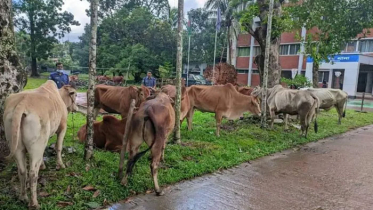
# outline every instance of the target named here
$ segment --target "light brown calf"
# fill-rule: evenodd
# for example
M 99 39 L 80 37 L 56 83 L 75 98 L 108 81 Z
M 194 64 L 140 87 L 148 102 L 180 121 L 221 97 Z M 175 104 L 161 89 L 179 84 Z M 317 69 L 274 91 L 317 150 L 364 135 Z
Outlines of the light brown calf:
M 76 90 L 67 85 L 58 90 L 56 85 L 53 81 L 49 80 L 37 89 L 10 95 L 5 102 L 4 122 L 6 138 L 9 142 L 11 152 L 8 159 L 14 156 L 16 160 L 18 168 L 18 173 L 21 187 L 20 192 L 21 192 L 20 199 L 24 201 L 28 201 L 26 189 L 27 175 L 26 152 L 29 153 L 30 162 L 29 165 L 31 196 L 31 200 L 29 204 L 30 208 L 39 208 L 37 197 L 37 188 L 38 174 L 40 166 L 45 167 L 43 161 L 43 154 L 50 137 L 57 133 L 57 168 L 66 168 L 63 163 L 61 154 L 63 142 L 67 127 L 67 117 L 68 111 L 77 111 L 77 107 L 75 103 L 76 95 Z

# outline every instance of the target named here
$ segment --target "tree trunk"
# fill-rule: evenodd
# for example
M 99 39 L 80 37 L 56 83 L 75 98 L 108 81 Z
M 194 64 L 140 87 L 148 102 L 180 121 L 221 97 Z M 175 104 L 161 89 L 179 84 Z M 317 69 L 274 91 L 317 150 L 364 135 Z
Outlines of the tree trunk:
M 182 47 L 183 39 L 182 41 L 183 23 L 184 14 L 183 16 L 184 3 L 184 0 L 178 0 L 178 26 L 177 47 L 177 59 L 176 72 L 176 90 L 175 111 L 175 119 L 174 142 L 179 143 L 177 144 L 181 143 L 180 124 L 181 101 L 181 84 L 182 62 Z
M 227 48 L 228 46 L 227 53 L 227 63 L 231 65 L 232 64 L 231 59 L 231 46 L 230 33 L 231 33 L 230 29 L 231 29 L 230 25 L 228 25 L 227 32 L 227 41 L 228 45 Z
M 4 160 L 3 158 L 7 155 L 9 151 L 5 136 L 3 121 L 4 107 L 4 103 L 6 98 L 12 93 L 16 93 L 22 90 L 25 85 L 27 81 L 27 75 L 22 67 L 19 59 L 17 54 L 15 50 L 15 42 L 11 12 L 12 10 L 12 5 L 11 0 L 2 0 L 0 3 L 0 46 L 0 163 Z
M 30 6 L 29 16 L 30 24 L 30 32 L 31 50 L 31 77 L 38 77 L 39 75 L 38 71 L 37 70 L 37 65 L 36 50 L 35 29 L 34 18 L 34 14 L 32 6 Z M 31 3 L 32 5 L 32 0 Z
M 313 69 L 312 67 L 313 76 L 312 78 L 313 88 L 319 88 L 319 82 L 318 78 L 319 64 L 318 62 L 313 62 Z
M 264 66 L 263 79 L 263 85 L 262 100 L 263 98 L 261 105 L 262 105 L 261 110 L 262 110 L 261 121 L 261 127 L 264 128 L 266 127 L 267 115 L 266 109 L 267 107 L 267 87 L 269 83 L 270 83 L 268 79 L 272 77 L 272 82 L 276 80 L 276 77 L 272 75 L 268 74 L 269 73 L 270 59 L 272 56 L 272 59 L 276 59 L 271 52 L 273 49 L 271 41 L 272 20 L 274 0 L 270 0 L 269 10 L 268 17 L 267 33 L 266 41 Z M 274 61 L 272 61 L 272 66 Z M 278 58 L 278 53 L 277 56 Z
M 87 138 L 85 144 L 85 160 L 91 159 L 93 155 L 93 139 L 94 131 L 93 126 L 94 120 L 94 91 L 95 87 L 96 67 L 96 57 L 97 35 L 97 22 L 98 4 L 98 0 L 91 0 L 91 37 L 89 57 L 89 81 L 87 95 Z

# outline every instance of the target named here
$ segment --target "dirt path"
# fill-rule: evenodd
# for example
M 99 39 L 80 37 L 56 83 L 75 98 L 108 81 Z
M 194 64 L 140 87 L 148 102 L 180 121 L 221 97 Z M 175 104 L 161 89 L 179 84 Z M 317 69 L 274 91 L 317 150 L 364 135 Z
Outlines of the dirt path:
M 289 150 L 256 160 L 251 163 L 245 163 L 235 168 L 174 185 L 165 190 L 166 195 L 162 197 L 156 197 L 153 193 L 132 198 L 126 203 L 114 205 L 111 209 L 153 210 L 185 210 L 189 209 L 226 210 L 231 209 L 280 210 L 303 209 L 308 210 L 373 209 L 373 125 L 371 125 L 334 137 L 304 146 L 300 148 Z

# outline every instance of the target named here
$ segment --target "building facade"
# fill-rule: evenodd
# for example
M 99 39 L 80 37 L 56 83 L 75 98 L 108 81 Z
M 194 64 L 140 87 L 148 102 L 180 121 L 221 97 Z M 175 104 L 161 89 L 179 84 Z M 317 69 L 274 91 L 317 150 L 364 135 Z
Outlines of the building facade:
M 357 39 L 350 42 L 342 49 L 340 54 L 331 59 L 334 62 L 326 63 L 324 62 L 320 64 L 319 79 L 319 85 L 321 87 L 324 80 L 329 88 L 340 88 L 347 92 L 350 97 L 356 97 L 360 91 L 372 94 L 373 74 L 373 34 L 369 34 L 366 38 L 359 35 Z M 232 64 L 236 67 L 238 75 L 237 82 L 244 85 L 255 86 L 260 84 L 259 73 L 257 67 L 253 61 L 255 57 L 260 51 L 258 44 L 251 35 L 242 33 L 238 35 L 237 39 L 231 40 L 232 48 L 230 52 L 232 59 Z M 296 72 L 304 75 L 312 82 L 312 59 L 302 54 L 303 48 L 302 44 L 295 38 L 297 32 L 303 37 L 308 33 L 312 33 L 315 31 L 303 29 L 293 33 L 283 33 L 281 36 L 281 43 L 279 51 L 280 55 L 280 64 L 282 68 L 282 77 L 291 78 Z

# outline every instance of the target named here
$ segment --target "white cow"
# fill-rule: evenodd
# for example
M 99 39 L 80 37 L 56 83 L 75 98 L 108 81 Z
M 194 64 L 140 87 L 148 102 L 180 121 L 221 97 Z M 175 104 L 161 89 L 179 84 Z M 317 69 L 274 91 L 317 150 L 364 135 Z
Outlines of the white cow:
M 37 197 L 37 184 L 39 167 L 45 168 L 43 160 L 43 154 L 49 138 L 55 134 L 58 136 L 57 143 L 57 168 L 66 168 L 62 161 L 61 154 L 62 146 L 67 127 L 67 119 L 68 111 L 77 111 L 77 107 L 75 103 L 76 97 L 76 90 L 70 86 L 64 86 L 59 90 L 53 81 L 49 80 L 38 88 L 33 90 L 24 91 L 20 93 L 10 95 L 5 101 L 4 122 L 6 138 L 9 142 L 10 152 L 8 159 L 15 157 L 18 168 L 18 172 L 21 188 L 20 200 L 28 201 L 28 197 L 26 191 L 27 174 L 26 155 L 28 151 L 30 160 L 29 166 L 31 195 L 31 199 L 29 206 L 35 208 L 39 208 Z
M 345 117 L 345 113 L 347 104 L 348 95 L 346 92 L 339 89 L 323 88 L 315 88 L 317 89 L 311 88 L 307 88 L 306 90 L 312 93 L 318 97 L 319 99 L 319 104 L 320 102 L 319 108 L 327 111 L 334 107 L 336 108 L 338 113 L 339 117 L 338 123 L 341 124 L 341 121 L 342 117 Z

